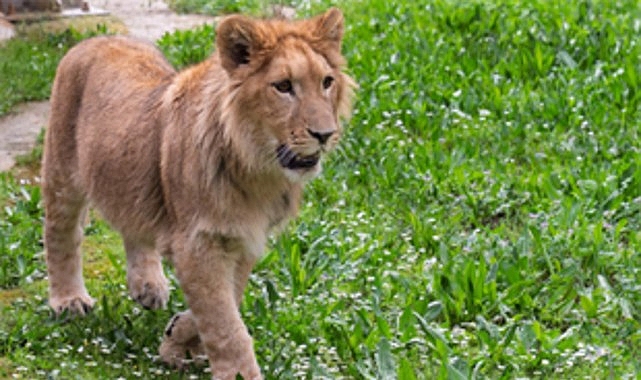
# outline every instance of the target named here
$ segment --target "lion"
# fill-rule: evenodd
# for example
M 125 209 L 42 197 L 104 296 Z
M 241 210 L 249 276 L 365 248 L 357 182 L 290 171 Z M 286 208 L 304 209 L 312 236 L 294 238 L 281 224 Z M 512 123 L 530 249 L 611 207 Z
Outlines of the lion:
M 87 314 L 95 303 L 84 286 L 80 247 L 88 206 L 94 207 L 122 235 L 127 261 L 127 280 L 130 296 L 147 309 L 165 308 L 169 295 L 168 282 L 161 267 L 163 256 L 172 264 L 190 309 L 173 317 L 166 330 L 160 352 L 164 361 L 180 366 L 186 351 L 206 354 L 214 379 L 234 379 L 240 373 L 246 380 L 263 378 L 253 350 L 253 342 L 240 316 L 239 305 L 252 268 L 265 249 L 268 237 L 297 214 L 304 184 L 319 174 L 323 157 L 336 146 L 342 133 L 342 125 L 349 116 L 355 83 L 345 72 L 346 63 L 340 51 L 345 21 L 339 9 L 333 8 L 318 16 L 301 21 L 261 20 L 239 15 L 226 16 L 218 25 L 215 52 L 205 61 L 177 73 L 156 47 L 131 38 L 118 36 L 91 38 L 72 48 L 60 62 L 52 90 L 50 119 L 45 138 L 42 172 L 42 186 L 45 211 L 44 240 L 49 282 L 49 302 L 55 313 Z

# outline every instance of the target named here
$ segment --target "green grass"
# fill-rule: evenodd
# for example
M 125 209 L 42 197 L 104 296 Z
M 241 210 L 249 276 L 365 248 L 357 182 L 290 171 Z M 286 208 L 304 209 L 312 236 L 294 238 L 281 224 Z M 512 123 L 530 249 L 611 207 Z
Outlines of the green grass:
M 296 6 L 302 2 L 290 0 L 286 1 L 278 0 L 200 0 L 168 0 L 168 4 L 170 8 L 177 12 L 188 13 L 197 13 L 213 15 L 236 13 L 248 13 L 252 14 L 269 13 L 269 6 L 274 5 Z
M 3 77 L 0 81 L 0 115 L 5 114 L 11 107 L 20 102 L 46 99 L 49 95 L 57 63 L 64 53 L 69 43 L 64 34 L 47 40 L 36 43 L 28 39 L 20 38 L 11 40 L 1 47 L 2 51 L 0 55 L 0 71 Z
M 323 176 L 309 185 L 300 217 L 272 246 L 252 276 L 241 312 L 255 339 L 258 360 L 268 378 L 460 379 L 533 378 L 567 379 L 638 378 L 641 368 L 641 116 L 640 9 L 635 1 L 452 1 L 426 0 L 402 3 L 377 1 L 342 3 L 347 25 L 344 49 L 353 76 L 360 84 L 354 115 L 340 149 L 328 161 Z M 167 312 L 143 312 L 125 295 L 124 256 L 119 239 L 103 222 L 93 217 L 86 242 L 88 286 L 99 302 L 93 315 L 64 324 L 54 320 L 45 304 L 46 284 L 38 280 L 45 269 L 37 247 L 41 213 L 34 205 L 38 195 L 33 186 L 6 175 L 0 179 L 0 199 L 5 205 L 0 226 L 8 238 L 0 257 L 10 274 L 2 284 L 4 307 L 0 314 L 0 377 L 18 374 L 22 378 L 209 378 L 199 367 L 181 374 L 162 367 L 154 358 L 164 324 L 172 313 L 185 308 L 179 291 L 174 292 Z M 206 55 L 213 28 L 167 35 L 160 43 L 176 65 L 183 66 Z M 305 14 L 324 8 L 316 3 Z M 20 265 L 33 270 L 20 273 Z
M 257 0 L 236 1 L 228 0 L 217 1 L 201 0 L 170 0 L 168 3 L 171 9 L 177 12 L 210 14 L 231 13 L 240 12 L 249 6 L 252 9 L 256 9 L 256 5 L 261 1 Z
M 4 115 L 15 105 L 22 102 L 34 100 L 43 100 L 49 97 L 53 80 L 58 62 L 70 47 L 79 41 L 93 35 L 107 33 L 107 27 L 103 25 L 93 26 L 93 28 L 80 32 L 72 27 L 67 28 L 63 31 L 49 32 L 32 27 L 21 27 L 17 37 L 0 44 L 0 105 L 0 116 Z
M 6 173 L 0 173 L 0 191 L 2 204 L 8 205 L 4 208 L 0 222 L 0 250 L 2 257 L 0 264 L 0 288 L 10 288 L 20 284 L 20 282 L 31 282 L 35 279 L 43 278 L 43 272 L 40 264 L 42 260 L 38 252 L 42 250 L 40 242 L 42 231 L 41 223 L 42 213 L 40 206 L 40 187 L 27 181 L 16 181 Z

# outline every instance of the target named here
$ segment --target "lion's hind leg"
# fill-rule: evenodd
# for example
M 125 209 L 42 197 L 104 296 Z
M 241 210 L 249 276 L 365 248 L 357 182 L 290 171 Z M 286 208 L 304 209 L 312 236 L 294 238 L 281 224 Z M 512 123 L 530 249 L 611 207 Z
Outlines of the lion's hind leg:
M 172 317 L 165 330 L 162 343 L 159 349 L 159 354 L 162 361 L 173 367 L 182 368 L 191 363 L 204 366 L 207 362 L 207 357 L 199 337 L 193 316 L 190 310 L 178 313 Z M 190 358 L 186 357 L 188 353 Z
M 49 281 L 49 304 L 58 315 L 66 311 L 72 314 L 85 315 L 92 307 L 94 302 L 86 290 L 82 274 L 82 261 L 80 246 L 83 236 L 83 227 L 87 209 L 87 203 L 83 196 L 63 186 L 43 186 L 43 197 L 45 208 L 45 227 L 44 240 Z
M 148 309 L 158 309 L 166 307 L 169 297 L 169 292 L 168 281 L 164 274 L 161 257 L 151 243 L 144 243 L 139 240 L 125 237 L 124 240 L 127 257 L 127 278 L 128 286 L 131 297 L 144 307 Z

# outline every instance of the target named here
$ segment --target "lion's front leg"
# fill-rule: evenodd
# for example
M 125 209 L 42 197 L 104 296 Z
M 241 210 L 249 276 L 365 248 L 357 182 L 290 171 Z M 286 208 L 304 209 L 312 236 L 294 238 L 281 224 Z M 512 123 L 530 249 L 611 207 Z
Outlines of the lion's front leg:
M 217 379 L 235 379 L 238 373 L 246 379 L 263 379 L 254 354 L 252 339 L 240 317 L 238 303 L 254 260 L 247 259 L 248 255 L 239 248 L 242 244 L 231 244 L 226 240 L 213 237 L 199 236 L 194 242 L 185 246 L 192 249 L 182 252 L 174 251 L 174 261 L 176 273 L 187 300 L 200 341 L 209 359 L 213 377 Z
M 187 310 L 176 314 L 172 317 L 164 331 L 163 340 L 159 349 L 159 354 L 162 361 L 169 365 L 180 369 L 189 363 L 202 364 L 203 357 L 206 361 L 204 348 L 200 339 L 191 310 Z M 235 270 L 235 297 L 237 307 L 240 307 L 241 300 L 250 274 L 256 260 L 252 257 L 245 255 L 238 263 Z

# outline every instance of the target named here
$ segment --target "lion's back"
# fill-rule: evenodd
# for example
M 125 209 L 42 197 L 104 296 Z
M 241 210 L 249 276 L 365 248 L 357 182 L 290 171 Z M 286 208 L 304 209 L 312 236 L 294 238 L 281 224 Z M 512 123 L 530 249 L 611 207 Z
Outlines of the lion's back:
M 162 196 L 160 192 L 159 151 L 161 128 L 158 117 L 162 94 L 175 72 L 159 51 L 151 45 L 126 37 L 98 37 L 81 42 L 70 50 L 58 66 L 51 99 L 52 109 L 46 135 L 43 168 L 43 182 L 57 188 L 63 181 L 71 181 L 76 190 L 89 198 L 117 226 L 123 218 L 135 223 L 135 215 L 130 214 L 133 205 L 143 205 L 139 221 L 148 220 L 151 214 L 162 213 Z

